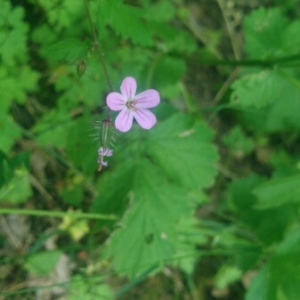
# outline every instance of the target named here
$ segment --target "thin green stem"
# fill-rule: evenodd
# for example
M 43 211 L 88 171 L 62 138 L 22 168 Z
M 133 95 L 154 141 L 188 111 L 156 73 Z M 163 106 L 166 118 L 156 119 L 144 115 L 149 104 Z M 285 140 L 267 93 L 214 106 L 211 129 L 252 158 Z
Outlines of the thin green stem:
M 195 62 L 203 65 L 220 66 L 222 65 L 227 66 L 239 66 L 260 67 L 272 67 L 275 65 L 280 65 L 284 66 L 284 64 L 294 62 L 299 62 L 300 60 L 300 54 L 296 54 L 296 55 L 287 56 L 278 58 L 268 59 L 256 59 L 234 60 L 230 60 L 208 59 L 201 59 L 200 57 L 195 60 L 194 56 L 190 61 L 191 63 L 195 63 Z M 290 65 L 287 67 L 291 67 Z
M 154 264 L 151 266 L 139 276 L 135 279 L 127 284 L 123 287 L 116 293 L 116 297 L 120 297 L 121 296 L 127 292 L 132 288 L 141 282 L 151 273 L 160 266 L 158 265 L 160 264 Z
M 24 209 L 2 208 L 0 210 L 0 214 L 13 214 L 24 215 L 39 216 L 48 217 L 61 218 L 68 217 L 76 219 L 82 218 L 85 219 L 93 219 L 110 220 L 114 220 L 118 218 L 114 215 L 107 215 L 91 213 L 73 212 L 50 211 L 42 210 L 28 210 Z
M 188 112 L 193 113 L 197 112 L 199 110 L 198 107 L 197 103 L 193 97 L 189 95 L 189 94 L 184 84 L 180 83 L 179 84 L 179 85 L 181 92 L 183 96 L 184 101 L 187 108 Z
M 94 26 L 91 14 L 89 7 L 88 0 L 84 0 L 86 10 L 89 22 L 90 27 L 92 32 L 93 40 L 93 45 L 95 48 L 98 54 L 99 59 L 104 72 L 105 77 L 110 91 L 111 92 L 113 91 L 113 87 L 109 76 L 105 61 L 103 57 L 103 53 L 102 52 L 100 43 L 98 41 L 95 26 Z M 109 108 L 108 113 L 108 119 L 110 120 L 111 111 Z

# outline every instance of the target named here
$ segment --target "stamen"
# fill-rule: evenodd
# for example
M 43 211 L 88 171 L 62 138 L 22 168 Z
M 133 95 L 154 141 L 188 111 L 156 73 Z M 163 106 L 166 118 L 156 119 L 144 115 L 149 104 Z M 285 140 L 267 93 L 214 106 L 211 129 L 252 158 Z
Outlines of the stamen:
M 135 106 L 137 104 L 137 100 L 129 100 L 128 102 L 127 100 L 126 106 L 127 108 L 135 111 L 137 110 Z

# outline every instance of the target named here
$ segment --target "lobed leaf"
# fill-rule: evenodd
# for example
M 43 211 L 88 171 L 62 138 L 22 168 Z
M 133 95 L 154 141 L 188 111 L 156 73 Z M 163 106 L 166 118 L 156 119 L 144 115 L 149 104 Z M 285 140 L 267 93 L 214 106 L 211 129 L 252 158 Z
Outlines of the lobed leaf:
M 116 33 L 116 34 L 120 35 L 125 39 L 129 39 L 135 44 L 145 46 L 152 46 L 152 38 L 145 24 L 142 20 L 144 13 L 142 9 L 114 1 L 113 2 L 106 0 L 102 2 L 100 11 L 101 15 L 104 19 L 106 24 L 110 25 Z
M 293 128 L 300 128 L 300 121 L 298 113 L 300 109 L 300 82 L 291 71 L 278 69 L 276 70 L 270 70 L 246 75 L 234 82 L 233 86 L 233 92 L 231 96 L 231 101 L 236 108 L 247 109 L 240 114 L 245 121 L 249 123 L 249 127 L 256 129 L 254 130 L 276 131 Z M 247 112 L 252 109 L 253 113 Z
M 146 159 L 141 159 L 136 165 L 135 173 L 131 177 L 133 182 L 130 194 L 131 198 L 131 206 L 123 221 L 120 223 L 121 229 L 117 229 L 113 234 L 109 246 L 109 251 L 113 258 L 113 265 L 119 272 L 125 274 L 130 277 L 134 277 L 152 265 L 162 263 L 171 258 L 175 250 L 174 243 L 176 239 L 175 230 L 176 221 L 181 217 L 191 213 L 192 209 L 191 202 L 182 188 L 167 183 L 158 168 L 152 164 Z
M 245 48 L 249 56 L 253 58 L 271 58 L 295 54 L 299 52 L 300 40 L 300 22 L 298 21 L 290 22 L 286 17 L 282 15 L 281 11 L 277 8 L 265 9 L 267 8 L 259 8 L 244 19 L 245 37 L 246 41 Z
M 211 185 L 217 172 L 216 163 L 218 157 L 216 148 L 211 142 L 213 134 L 212 130 L 207 127 L 203 122 L 198 121 L 194 121 L 191 117 L 180 114 L 176 114 L 157 126 L 151 131 L 147 140 L 146 151 L 160 167 L 168 177 L 174 182 L 188 189 L 201 189 Z

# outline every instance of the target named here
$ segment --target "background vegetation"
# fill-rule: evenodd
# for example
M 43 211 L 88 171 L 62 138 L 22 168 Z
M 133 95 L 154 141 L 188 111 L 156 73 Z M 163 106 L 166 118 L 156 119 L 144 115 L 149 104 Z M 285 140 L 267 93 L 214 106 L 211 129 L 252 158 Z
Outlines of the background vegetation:
M 204 0 L 194 1 L 172 0 L 92 0 L 0 0 L 0 295 L 0 299 L 195 299 L 298 300 L 300 293 L 300 247 L 299 214 L 300 192 L 300 68 L 300 0 Z M 97 162 L 101 121 L 107 117 L 105 99 L 109 89 L 99 57 L 97 39 L 115 92 L 127 75 L 137 78 L 139 92 L 152 87 L 160 92 L 161 104 L 153 110 L 159 121 L 151 131 L 143 130 L 136 125 L 126 134 L 116 132 L 113 158 L 108 158 L 109 166 L 98 173 Z M 86 9 L 87 2 L 96 34 L 94 38 Z

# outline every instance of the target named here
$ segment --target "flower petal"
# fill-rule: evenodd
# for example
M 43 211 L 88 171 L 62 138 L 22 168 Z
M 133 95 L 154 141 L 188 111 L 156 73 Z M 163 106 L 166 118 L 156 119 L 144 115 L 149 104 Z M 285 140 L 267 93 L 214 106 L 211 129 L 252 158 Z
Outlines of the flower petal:
M 124 132 L 128 131 L 131 128 L 133 120 L 133 115 L 126 107 L 122 109 L 115 120 L 115 126 L 119 131 Z
M 134 97 L 137 102 L 136 107 L 139 108 L 151 108 L 157 106 L 160 102 L 160 97 L 159 93 L 155 90 L 153 89 L 149 89 L 139 94 Z
M 122 94 L 116 92 L 112 92 L 108 94 L 106 98 L 106 102 L 109 108 L 114 111 L 118 111 L 123 109 L 125 107 L 126 99 Z
M 156 118 L 154 114 L 150 111 L 146 109 L 137 109 L 133 114 L 134 117 L 140 126 L 145 129 L 150 129 L 154 126 L 156 122 Z
M 120 88 L 122 95 L 124 95 L 128 101 L 128 99 L 132 99 L 135 95 L 137 87 L 137 85 L 136 80 L 132 77 L 126 77 L 123 81 Z

